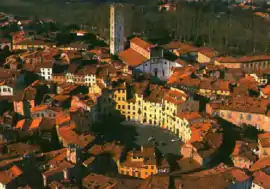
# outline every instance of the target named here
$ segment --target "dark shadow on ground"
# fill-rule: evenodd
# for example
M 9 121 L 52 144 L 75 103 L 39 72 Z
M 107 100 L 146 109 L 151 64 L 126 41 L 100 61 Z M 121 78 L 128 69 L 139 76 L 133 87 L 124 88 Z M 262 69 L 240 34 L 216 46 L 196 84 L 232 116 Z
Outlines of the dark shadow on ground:
M 107 142 L 115 141 L 119 141 L 120 143 L 125 145 L 128 149 L 134 148 L 138 146 L 135 142 L 136 140 L 136 136 L 138 136 L 138 134 L 136 130 L 136 127 L 131 127 L 120 124 L 122 120 L 116 119 L 108 119 L 103 122 L 103 123 L 95 125 L 92 130 L 97 136 L 97 144 L 103 144 Z

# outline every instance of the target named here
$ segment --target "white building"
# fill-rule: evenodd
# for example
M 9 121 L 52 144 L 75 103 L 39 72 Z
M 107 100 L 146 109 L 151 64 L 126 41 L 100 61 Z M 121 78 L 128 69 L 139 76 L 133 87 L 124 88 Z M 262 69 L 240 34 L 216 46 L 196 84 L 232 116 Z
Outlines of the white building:
M 167 60 L 163 58 L 154 58 L 136 67 L 135 66 L 135 70 L 139 70 L 139 71 L 147 73 L 151 73 L 152 75 L 157 77 L 162 80 L 167 80 L 172 74 L 173 73 L 172 68 L 177 67 L 181 67 L 181 65 L 179 63 L 172 61 Z
M 48 68 L 42 67 L 44 68 L 40 68 L 40 73 L 41 77 L 42 77 L 46 80 L 51 80 L 52 78 L 52 67 L 46 67 Z
M 87 73 L 84 77 L 85 84 L 89 86 L 92 86 L 96 84 L 96 75 L 94 74 L 89 74 Z
M 4 83 L 0 83 L 0 96 L 13 96 L 13 84 L 8 82 L 2 82 Z
M 117 54 L 122 51 L 124 50 L 124 20 L 123 16 L 121 12 L 121 5 L 118 5 L 114 4 L 110 6 L 110 53 L 113 54 Z
M 119 53 L 119 58 L 126 64 L 136 72 L 137 71 L 141 72 L 150 73 L 154 76 L 158 77 L 161 80 L 167 80 L 172 74 L 172 68 L 178 67 L 182 67 L 182 66 L 179 62 L 175 61 L 170 61 L 166 59 L 163 58 L 163 49 L 158 47 L 157 46 L 147 42 L 137 37 L 134 38 L 130 40 L 130 48 L 126 50 Z

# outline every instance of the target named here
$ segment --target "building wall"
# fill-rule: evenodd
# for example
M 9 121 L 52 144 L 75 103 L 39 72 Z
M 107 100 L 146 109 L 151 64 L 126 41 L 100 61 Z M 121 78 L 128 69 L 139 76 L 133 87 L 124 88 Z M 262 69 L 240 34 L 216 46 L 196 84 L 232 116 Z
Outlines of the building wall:
M 270 122 L 269 117 L 268 117 L 263 114 L 258 114 L 246 112 L 239 112 L 227 110 L 219 110 L 218 113 L 219 111 L 218 115 L 222 118 L 238 126 L 240 126 L 243 124 L 251 125 L 256 127 L 258 129 L 266 131 L 270 131 Z
M 52 75 L 52 78 L 53 82 L 60 83 L 65 83 L 66 82 L 66 78 L 63 74 L 63 76 L 60 76 Z
M 88 75 L 88 74 L 84 76 L 84 83 L 87 85 L 95 85 L 96 83 L 96 76 L 94 75 Z
M 141 71 L 142 72 L 149 73 L 157 77 L 162 80 L 167 80 L 172 74 L 173 73 L 172 68 L 177 67 L 182 67 L 181 65 L 175 62 L 171 61 L 161 58 L 153 58 L 148 61 L 142 64 L 135 68 L 136 69 Z
M 217 90 L 207 89 L 199 89 L 199 94 L 203 96 L 207 96 L 218 95 L 225 96 L 229 96 L 231 95 L 230 91 Z
M 241 68 L 242 67 L 241 63 L 226 63 L 220 62 L 216 60 L 214 62 L 215 65 L 222 65 L 228 68 Z
M 13 46 L 13 50 L 23 50 L 36 49 L 40 49 L 38 48 L 43 49 L 47 46 L 45 45 L 22 45 L 16 44 L 18 45 L 14 44 Z
M 91 85 L 95 85 L 97 81 L 96 80 L 96 76 L 94 75 L 87 75 L 89 74 L 82 75 L 78 75 L 70 73 L 67 73 L 65 79 L 66 77 L 66 82 L 71 83 L 82 85 L 86 85 L 90 86 Z
M 228 110 L 212 109 L 212 108 L 208 103 L 206 106 L 206 112 L 211 115 L 215 115 L 220 117 L 238 126 L 240 126 L 243 124 L 251 125 L 256 127 L 258 129 L 266 131 L 270 131 L 270 121 L 269 117 L 264 114 L 260 114 L 245 112 L 239 112 Z
M 270 60 L 266 60 L 260 61 L 258 59 L 258 61 L 238 63 L 223 62 L 215 61 L 214 63 L 217 65 L 223 65 L 228 68 L 242 68 L 246 71 L 248 72 L 253 71 L 257 71 L 262 69 L 266 69 L 270 68 Z
M 196 150 L 190 143 L 187 143 L 183 145 L 181 149 L 181 155 L 183 155 L 183 157 L 188 158 L 190 158 L 194 160 L 200 164 L 201 165 L 205 164 L 204 163 L 204 159 L 198 154 Z
M 144 99 L 142 95 L 135 94 L 135 98 L 133 102 L 128 102 L 126 98 L 127 96 L 125 88 L 120 90 L 115 90 L 113 93 L 113 100 L 116 104 L 115 105 L 116 109 L 124 116 L 126 120 L 129 120 L 137 122 L 141 124 L 147 125 L 158 126 L 164 129 L 168 129 L 185 142 L 191 138 L 191 131 L 188 125 L 190 124 L 187 120 L 179 118 L 177 115 L 178 111 L 178 106 L 165 100 L 158 103 L 151 102 Z
M 41 72 L 40 75 L 46 80 L 51 80 L 52 78 L 52 68 L 41 68 L 40 71 Z
M 13 88 L 6 85 L 2 85 L 1 87 L 0 85 L 0 96 L 13 96 Z
M 145 179 L 152 175 L 157 174 L 158 170 L 156 165 L 146 165 L 138 167 L 131 166 L 131 167 L 123 165 L 122 164 L 118 162 L 117 164 L 118 166 L 118 172 L 123 175 L 126 175 L 143 179 Z
M 47 110 L 43 111 L 40 111 L 32 112 L 31 115 L 32 118 L 40 118 L 44 117 L 52 119 L 56 119 L 57 115 L 61 113 L 59 112 L 55 112 L 51 110 Z
M 30 116 L 30 113 L 32 109 L 33 108 L 35 107 L 35 103 L 34 100 L 30 100 L 28 101 L 13 101 L 13 103 L 14 111 L 21 115 L 26 116 Z
M 202 63 L 210 63 L 211 62 L 211 58 L 199 52 L 198 53 L 197 62 Z
M 251 186 L 251 189 L 267 189 L 263 187 L 262 187 L 257 184 L 253 182 Z

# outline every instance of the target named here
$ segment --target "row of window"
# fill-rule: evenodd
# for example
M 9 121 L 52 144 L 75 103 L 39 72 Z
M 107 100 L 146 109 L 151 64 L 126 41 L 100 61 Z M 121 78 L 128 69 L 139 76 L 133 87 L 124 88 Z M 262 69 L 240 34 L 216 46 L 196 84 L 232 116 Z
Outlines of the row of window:
M 0 87 L 0 92 L 11 92 L 12 91 L 11 88 L 3 87 L 1 89 Z
M 35 114 L 37 118 L 41 117 L 45 117 L 46 114 L 44 113 L 37 113 Z M 47 114 L 49 116 L 47 117 L 54 118 L 57 116 L 55 114 L 51 113 Z
M 245 117 L 248 121 L 251 121 L 252 119 L 252 115 L 251 114 L 247 114 Z M 228 112 L 226 116 L 227 116 L 227 118 L 231 119 L 232 117 L 232 113 L 230 112 Z M 242 119 L 244 119 L 244 116 L 243 114 L 240 114 L 239 118 Z M 220 116 L 223 117 L 225 116 L 223 112 L 220 112 Z M 260 119 L 259 115 L 258 117 L 258 121 Z

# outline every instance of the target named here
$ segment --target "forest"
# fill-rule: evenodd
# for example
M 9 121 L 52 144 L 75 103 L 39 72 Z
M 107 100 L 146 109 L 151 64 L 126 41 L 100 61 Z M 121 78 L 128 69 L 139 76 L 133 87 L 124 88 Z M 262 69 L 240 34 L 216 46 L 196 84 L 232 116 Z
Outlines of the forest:
M 254 16 L 252 10 L 242 10 L 237 8 L 233 8 L 224 3 L 192 3 L 178 2 L 176 12 L 158 12 L 158 0 L 123 0 L 123 13 L 125 21 L 125 36 L 138 35 L 145 37 L 154 43 L 162 44 L 174 39 L 178 39 L 186 42 L 190 42 L 200 46 L 207 46 L 212 47 L 224 55 L 240 55 L 269 53 L 270 49 L 270 23 L 257 16 Z M 104 0 L 65 1 L 61 0 L 56 1 L 50 0 L 15 0 L 1 0 L 0 5 L 0 11 L 27 16 L 39 19 L 49 18 L 63 23 L 70 24 L 84 25 L 90 31 L 97 34 L 106 39 L 109 37 L 109 2 Z

